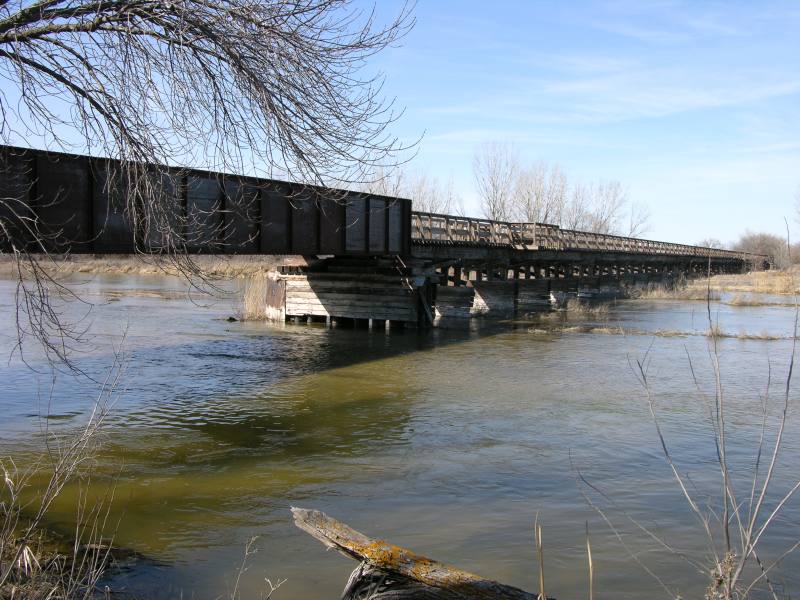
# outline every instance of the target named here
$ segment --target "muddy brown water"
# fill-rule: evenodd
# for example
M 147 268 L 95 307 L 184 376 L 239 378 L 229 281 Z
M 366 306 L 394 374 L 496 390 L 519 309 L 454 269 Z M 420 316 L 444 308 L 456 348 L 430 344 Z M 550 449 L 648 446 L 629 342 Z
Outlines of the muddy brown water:
M 26 366 L 15 348 L 14 282 L 0 281 L 0 455 L 25 458 L 40 448 L 42 426 L 57 434 L 80 426 L 102 379 L 113 362 L 114 348 L 122 347 L 125 369 L 108 422 L 93 488 L 98 493 L 112 480 L 116 488 L 112 515 L 116 543 L 147 558 L 110 577 L 110 586 L 146 597 L 216 598 L 230 593 L 248 539 L 258 536 L 241 583 L 242 597 L 257 597 L 266 579 L 287 580 L 273 598 L 337 598 L 354 563 L 324 548 L 291 524 L 290 505 L 321 509 L 366 533 L 488 577 L 531 590 L 538 589 L 532 526 L 536 515 L 543 526 L 547 593 L 563 599 L 587 596 L 586 522 L 594 554 L 595 596 L 619 599 L 667 596 L 701 597 L 708 577 L 643 533 L 634 520 L 680 552 L 702 562 L 709 555 L 706 538 L 682 497 L 663 458 L 644 393 L 630 365 L 638 359 L 647 361 L 649 380 L 668 445 L 702 507 L 717 502 L 720 487 L 711 427 L 701 391 L 714 396 L 709 356 L 707 309 L 703 302 L 635 300 L 615 303 L 601 320 L 570 321 L 577 325 L 637 331 L 636 335 L 597 333 L 533 333 L 553 323 L 481 324 L 471 330 L 385 332 L 225 321 L 235 310 L 235 299 L 187 294 L 178 280 L 166 277 L 76 277 L 77 291 L 89 304 L 68 303 L 62 308 L 87 330 L 74 361 L 86 375 L 52 374 L 32 343 L 24 345 Z M 771 363 L 770 417 L 777 415 L 791 348 L 791 341 L 723 339 L 718 343 L 727 412 L 731 459 L 738 489 L 746 496 L 759 430 L 760 408 Z M 713 303 L 712 316 L 726 332 L 790 336 L 795 312 L 789 307 L 734 307 Z M 776 497 L 800 477 L 800 421 L 793 405 L 774 487 Z M 771 560 L 799 539 L 800 510 L 794 501 L 780 514 L 763 549 L 763 560 Z M 48 525 L 66 532 L 72 527 L 77 489 L 71 486 L 52 511 Z M 800 582 L 798 558 L 789 557 L 774 572 L 774 582 L 795 593 Z M 582 494 L 601 506 L 624 539 L 624 546 Z M 683 337 L 657 337 L 649 333 L 661 330 L 682 331 Z M 606 498 L 577 481 L 579 473 L 606 494 Z M 652 569 L 661 583 L 636 564 L 632 555 Z M 693 361 L 700 389 L 692 379 L 687 356 Z

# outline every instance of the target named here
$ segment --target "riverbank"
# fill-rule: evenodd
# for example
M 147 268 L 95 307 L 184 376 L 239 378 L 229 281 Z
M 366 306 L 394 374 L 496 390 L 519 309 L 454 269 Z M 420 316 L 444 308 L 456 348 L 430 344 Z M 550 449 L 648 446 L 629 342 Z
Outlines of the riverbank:
M 704 279 L 692 280 L 687 287 L 690 289 L 706 291 L 710 284 L 710 290 L 718 292 L 728 292 L 779 295 L 790 295 L 800 292 L 800 269 L 795 266 L 785 270 L 754 271 L 742 274 L 730 274 L 713 276 L 710 280 Z
M 39 257 L 40 263 L 51 275 L 92 274 L 158 275 L 180 276 L 180 269 L 168 258 L 144 255 L 95 255 L 87 254 L 65 256 Z M 283 256 L 245 255 L 193 255 L 191 259 L 193 266 L 206 277 L 220 279 L 242 277 L 267 272 L 282 260 Z M 15 276 L 16 264 L 14 258 L 8 255 L 0 255 L 0 277 L 11 277 Z
M 793 296 L 800 292 L 800 271 L 794 267 L 788 270 L 751 272 L 742 274 L 715 275 L 710 278 L 701 278 L 683 281 L 669 286 L 656 284 L 640 291 L 635 298 L 651 300 L 713 301 L 736 307 L 779 306 L 795 306 Z

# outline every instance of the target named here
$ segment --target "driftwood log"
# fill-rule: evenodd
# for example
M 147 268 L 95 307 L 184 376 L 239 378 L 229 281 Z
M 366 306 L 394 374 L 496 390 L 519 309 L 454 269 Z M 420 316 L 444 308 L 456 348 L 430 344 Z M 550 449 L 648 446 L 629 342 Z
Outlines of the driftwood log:
M 443 564 L 381 540 L 372 539 L 319 511 L 292 507 L 295 524 L 328 547 L 360 562 L 350 577 L 342 596 L 342 600 L 453 600 L 476 599 L 538 600 L 539 596 Z

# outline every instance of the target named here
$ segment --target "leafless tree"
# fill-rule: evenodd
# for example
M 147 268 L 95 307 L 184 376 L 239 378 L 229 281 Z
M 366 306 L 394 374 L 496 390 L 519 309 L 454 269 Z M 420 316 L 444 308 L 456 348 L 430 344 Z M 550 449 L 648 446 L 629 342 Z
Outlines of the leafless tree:
M 716 238 L 706 238 L 699 241 L 695 245 L 706 248 L 723 249 L 727 247 L 722 241 Z
M 559 165 L 549 166 L 546 162 L 539 160 L 528 168 L 519 168 L 514 191 L 513 212 L 513 217 L 526 222 L 540 222 L 556 224 L 561 224 L 566 209 L 568 192 L 567 178 Z
M 585 230 L 591 228 L 591 205 L 593 200 L 594 194 L 593 188 L 577 182 L 573 187 L 569 201 L 564 208 L 563 217 L 559 222 L 563 227 L 576 230 Z
M 454 183 L 451 176 L 444 184 L 439 179 L 421 171 L 408 173 L 402 166 L 389 171 L 377 169 L 367 182 L 357 187 L 359 191 L 393 197 L 403 197 L 411 199 L 414 211 L 450 214 L 464 214 L 463 199 L 455 192 Z
M 789 248 L 784 240 L 779 236 L 770 233 L 746 231 L 733 246 L 734 250 L 759 254 L 769 255 L 774 258 L 775 264 L 778 268 L 785 268 L 789 266 L 790 262 L 790 253 Z
M 495 193 L 481 192 L 484 203 L 484 213 L 488 216 L 490 211 L 486 211 L 487 197 L 506 198 L 506 181 L 513 180 L 513 186 L 509 216 L 520 221 L 549 223 L 576 230 L 586 230 L 602 233 L 626 233 L 632 237 L 638 237 L 648 230 L 649 212 L 645 205 L 637 203 L 628 203 L 627 194 L 620 182 L 614 181 L 588 185 L 580 182 L 569 183 L 566 175 L 559 165 L 549 165 L 541 160 L 528 167 L 520 167 L 515 155 L 511 161 L 503 161 L 503 146 L 491 145 L 484 149 L 482 165 L 491 165 L 492 169 L 485 168 L 484 173 L 493 172 L 495 177 L 484 176 L 481 180 L 493 183 L 490 187 Z M 623 223 L 626 209 L 630 210 L 627 226 Z M 484 158 L 489 154 L 493 156 L 493 162 Z
M 650 214 L 646 206 L 639 203 L 629 203 L 627 192 L 619 181 L 610 181 L 587 185 L 578 182 L 570 185 L 564 172 L 558 165 L 550 166 L 542 160 L 523 168 L 516 151 L 508 144 L 493 142 L 482 146 L 474 157 L 473 171 L 483 214 L 486 218 L 503 221 L 513 219 L 525 222 L 551 223 L 571 229 L 591 231 L 606 234 L 627 234 L 632 237 L 638 237 L 648 230 Z M 629 209 L 629 216 L 625 224 L 625 212 Z
M 409 150 L 389 130 L 400 114 L 382 95 L 382 76 L 365 71 L 367 59 L 399 40 L 413 24 L 409 5 L 384 26 L 374 13 L 363 12 L 349 0 L 171 0 L 21 0 L 0 3 L 0 139 L 9 145 L 31 137 L 45 139 L 49 149 L 90 152 L 121 160 L 110 164 L 105 184 L 111 196 L 119 189 L 127 190 L 115 200 L 121 203 L 139 244 L 145 244 L 149 253 L 169 257 L 187 277 L 203 277 L 185 251 L 192 220 L 204 220 L 204 214 L 180 215 L 173 181 L 155 165 L 174 164 L 317 183 L 337 183 L 344 187 L 363 180 L 377 168 L 392 170 Z M 31 252 L 46 252 L 50 246 L 37 218 L 12 198 L 0 198 L 0 234 L 12 243 L 3 245 L 17 262 L 21 285 L 18 306 L 28 306 L 29 331 L 63 359 L 64 328 L 50 308 L 48 286 L 64 293 Z M 33 241 L 32 245 L 17 243 L 21 236 Z
M 519 168 L 519 160 L 516 152 L 510 145 L 491 142 L 480 147 L 473 160 L 473 172 L 483 214 L 488 219 L 503 221 L 510 219 L 512 214 L 512 206 Z
M 554 165 L 549 171 L 546 192 L 544 209 L 542 215 L 543 222 L 550 223 L 561 223 L 568 198 L 568 184 L 566 175 L 558 165 Z
M 650 231 L 651 225 L 650 221 L 651 217 L 650 209 L 646 204 L 639 202 L 631 202 L 629 209 L 629 216 L 627 232 L 627 237 L 639 238 Z
M 602 182 L 594 187 L 593 204 L 589 224 L 589 229 L 594 232 L 607 234 L 619 232 L 619 226 L 624 206 L 627 201 L 627 194 L 620 182 L 614 181 Z
M 403 196 L 406 183 L 406 177 L 404 172 L 401 168 L 397 168 L 389 170 L 382 167 L 377 167 L 365 181 L 353 187 L 358 191 L 366 193 L 395 197 L 399 197 Z
M 257 165 L 269 173 L 285 173 L 303 181 L 346 181 L 394 156 L 400 146 L 386 129 L 396 119 L 391 106 L 381 99 L 381 77 L 361 74 L 365 59 L 395 42 L 412 25 L 407 9 L 385 27 L 377 26 L 374 17 L 351 7 L 349 0 L 227 0 L 223 2 L 131 0 L 26 0 L 1 3 L 0 19 L 0 72 L 9 85 L 1 96 L 3 136 L 45 133 L 57 147 L 69 147 L 68 134 L 77 132 L 79 143 L 118 158 L 158 164 L 179 160 L 240 172 Z
M 545 210 L 547 187 L 547 177 L 548 167 L 542 160 L 528 167 L 520 168 L 515 184 L 513 204 L 513 218 L 523 222 L 543 222 L 543 214 Z
M 420 173 L 408 179 L 406 186 L 403 190 L 403 195 L 408 196 L 412 201 L 414 210 L 425 212 L 449 214 L 463 212 L 461 200 L 455 193 L 452 178 L 448 179 L 443 185 L 439 180 L 424 173 Z

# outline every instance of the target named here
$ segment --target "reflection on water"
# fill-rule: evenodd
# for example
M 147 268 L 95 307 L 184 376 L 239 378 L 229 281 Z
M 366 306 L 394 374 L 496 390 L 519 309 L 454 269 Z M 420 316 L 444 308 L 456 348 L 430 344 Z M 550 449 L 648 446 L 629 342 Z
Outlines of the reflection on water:
M 702 498 L 717 491 L 713 444 L 706 409 L 691 377 L 686 353 L 693 358 L 702 390 L 714 390 L 704 336 L 673 338 L 572 333 L 532 335 L 527 324 L 469 331 L 384 332 L 227 322 L 232 301 L 188 298 L 174 279 L 105 277 L 91 280 L 80 289 L 95 302 L 85 321 L 91 324 L 91 343 L 77 361 L 86 373 L 101 379 L 126 328 L 124 386 L 107 427 L 100 471 L 116 481 L 117 544 L 140 552 L 151 560 L 114 577 L 114 584 L 161 598 L 185 594 L 210 599 L 229 590 L 248 538 L 261 536 L 244 578 L 247 596 L 262 588 L 263 578 L 287 578 L 280 599 L 337 597 L 353 564 L 329 552 L 290 523 L 290 505 L 322 509 L 363 531 L 467 569 L 529 589 L 536 589 L 532 523 L 537 512 L 544 527 L 548 592 L 563 598 L 585 595 L 585 521 L 589 522 L 595 559 L 596 589 L 619 599 L 661 593 L 661 586 L 636 566 L 599 516 L 587 505 L 576 482 L 578 470 L 619 505 L 603 503 L 635 551 L 673 589 L 687 596 L 702 596 L 706 578 L 644 536 L 624 515 L 640 520 L 680 550 L 703 558 L 706 545 L 664 463 L 644 397 L 628 361 L 648 355 L 650 380 L 670 446 Z M 775 414 L 791 342 L 724 339 L 719 342 L 735 467 L 750 468 L 768 362 L 772 361 L 772 410 Z M 51 380 L 12 359 L 0 367 L 2 454 L 35 446 Z M 623 329 L 701 332 L 708 328 L 706 305 L 697 302 L 631 301 L 612 306 L 607 322 Z M 791 333 L 793 311 L 786 307 L 733 307 L 715 304 L 711 314 L 724 330 L 785 336 Z M 55 429 L 77 427 L 97 388 L 89 380 L 59 376 L 48 426 Z M 798 473 L 800 449 L 796 414 L 792 412 L 777 490 L 785 490 Z M 782 516 L 768 549 L 772 555 L 796 542 L 799 511 L 792 506 Z M 51 527 L 69 529 L 77 490 L 69 489 L 54 510 Z M 0 349 L 8 356 L 15 339 L 12 320 L 4 316 L 0 328 Z M 797 560 L 785 561 L 776 579 L 797 588 Z M 10 315 L 14 289 L 0 282 L 0 310 Z

